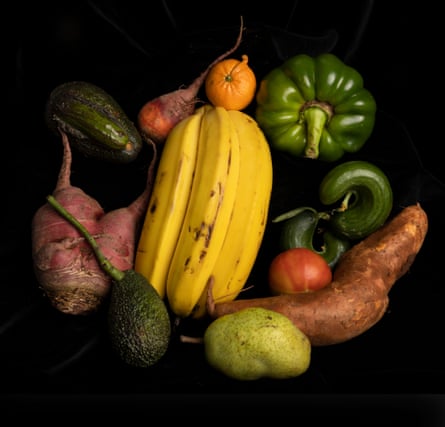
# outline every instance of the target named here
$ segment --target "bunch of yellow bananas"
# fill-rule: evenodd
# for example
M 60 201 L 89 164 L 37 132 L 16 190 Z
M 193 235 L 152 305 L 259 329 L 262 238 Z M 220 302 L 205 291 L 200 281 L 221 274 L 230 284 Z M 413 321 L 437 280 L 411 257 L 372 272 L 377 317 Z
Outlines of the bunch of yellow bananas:
M 206 314 L 207 287 L 211 282 L 213 298 L 216 302 L 234 300 L 244 286 L 253 267 L 262 241 L 267 221 L 273 178 L 271 153 L 264 135 L 253 118 L 243 112 L 205 105 L 174 127 L 164 145 L 157 171 L 152 193 L 137 248 L 134 269 L 146 277 L 162 298 L 167 297 L 170 308 L 179 317 L 200 318 Z

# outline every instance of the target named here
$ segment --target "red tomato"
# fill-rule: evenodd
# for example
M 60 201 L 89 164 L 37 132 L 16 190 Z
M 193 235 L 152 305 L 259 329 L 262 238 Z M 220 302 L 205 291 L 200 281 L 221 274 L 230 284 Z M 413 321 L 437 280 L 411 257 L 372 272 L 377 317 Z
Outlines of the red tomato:
M 321 255 L 307 248 L 298 247 L 286 250 L 278 254 L 272 261 L 269 267 L 269 285 L 270 289 L 273 294 L 288 294 L 302 292 L 315 291 L 328 285 L 332 280 L 332 271 L 327 262 Z

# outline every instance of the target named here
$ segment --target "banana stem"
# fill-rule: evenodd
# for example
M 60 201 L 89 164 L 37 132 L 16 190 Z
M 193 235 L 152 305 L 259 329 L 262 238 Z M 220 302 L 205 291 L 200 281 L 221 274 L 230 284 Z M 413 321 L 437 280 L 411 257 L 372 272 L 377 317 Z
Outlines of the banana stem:
M 70 223 L 83 235 L 90 245 L 101 267 L 113 280 L 118 281 L 122 280 L 126 274 L 124 272 L 114 267 L 108 259 L 104 255 L 101 251 L 99 246 L 94 238 L 82 224 L 71 214 L 50 194 L 47 198 L 48 203 L 65 219 Z

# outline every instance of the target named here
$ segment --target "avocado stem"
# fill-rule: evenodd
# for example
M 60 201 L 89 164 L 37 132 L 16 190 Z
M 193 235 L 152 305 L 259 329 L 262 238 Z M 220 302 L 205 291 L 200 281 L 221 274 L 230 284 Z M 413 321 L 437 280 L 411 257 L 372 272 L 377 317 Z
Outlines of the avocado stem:
M 65 219 L 75 227 L 83 236 L 87 240 L 91 247 L 101 267 L 113 280 L 118 281 L 122 280 L 126 273 L 122 271 L 113 266 L 109 260 L 105 257 L 95 239 L 81 223 L 72 215 L 56 200 L 54 196 L 48 194 L 47 199 L 48 203 Z

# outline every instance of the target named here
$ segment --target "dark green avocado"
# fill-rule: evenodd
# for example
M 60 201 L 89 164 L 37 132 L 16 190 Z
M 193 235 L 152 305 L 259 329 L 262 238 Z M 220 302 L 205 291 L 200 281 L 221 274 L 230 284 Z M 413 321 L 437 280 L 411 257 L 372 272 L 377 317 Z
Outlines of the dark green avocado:
M 85 238 L 90 245 L 103 271 L 111 277 L 112 281 L 110 303 L 108 310 L 108 326 L 111 345 L 123 361 L 130 365 L 143 368 L 151 366 L 158 362 L 164 355 L 168 348 L 171 335 L 171 324 L 168 310 L 166 305 L 152 285 L 148 282 L 144 276 L 132 269 L 123 271 L 118 269 L 104 256 L 95 239 L 82 224 L 61 205 L 53 196 L 49 195 L 47 199 L 49 204 L 65 219 L 73 225 Z
M 113 283 L 108 314 L 108 328 L 111 342 L 115 350 L 127 364 L 139 367 L 147 367 L 156 363 L 164 354 L 168 348 L 171 332 L 171 326 L 169 316 L 165 305 L 154 288 L 147 281 L 144 276 L 132 270 L 127 270 L 123 279 Z

